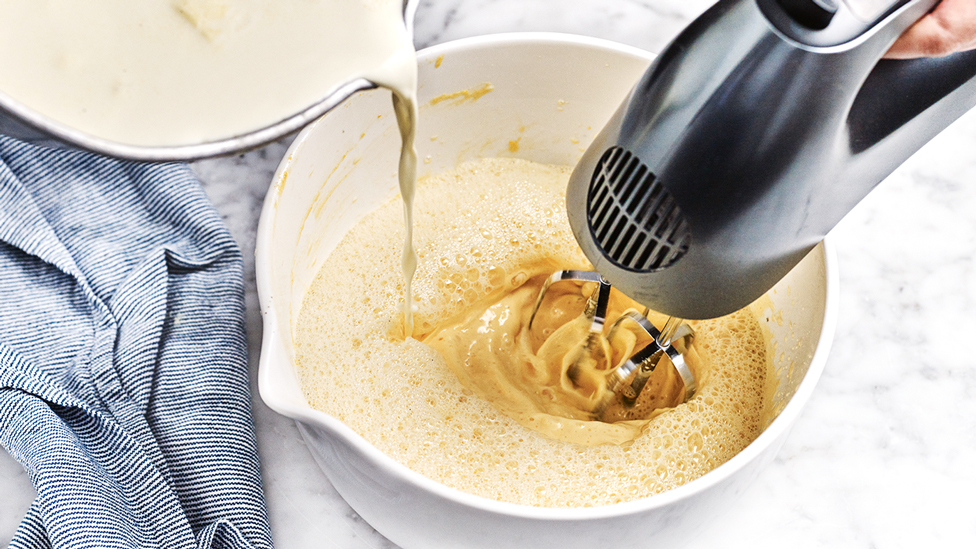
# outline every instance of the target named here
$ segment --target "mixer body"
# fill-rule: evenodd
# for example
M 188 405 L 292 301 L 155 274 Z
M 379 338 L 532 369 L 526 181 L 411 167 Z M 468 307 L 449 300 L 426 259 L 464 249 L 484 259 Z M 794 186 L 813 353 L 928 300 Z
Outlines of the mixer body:
M 683 32 L 663 51 L 583 156 L 571 178 L 567 194 L 568 219 L 583 250 L 603 276 L 628 296 L 662 313 L 689 319 L 715 318 L 744 307 L 767 291 L 812 249 L 867 193 L 918 149 L 976 103 L 976 51 L 941 58 L 905 61 L 879 60 L 899 34 L 935 5 L 935 0 L 901 0 L 868 10 L 864 3 L 831 5 L 829 0 L 721 0 Z

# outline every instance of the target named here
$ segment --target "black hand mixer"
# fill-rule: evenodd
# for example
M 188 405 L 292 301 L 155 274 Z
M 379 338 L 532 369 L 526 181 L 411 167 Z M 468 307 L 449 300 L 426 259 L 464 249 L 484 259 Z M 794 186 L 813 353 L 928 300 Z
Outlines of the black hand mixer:
M 881 58 L 899 35 L 936 5 L 938 0 L 720 0 L 682 32 L 654 62 L 586 152 L 570 178 L 567 194 L 568 219 L 583 251 L 606 281 L 649 308 L 677 318 L 706 319 L 731 313 L 759 298 L 799 262 L 865 195 L 923 145 L 976 103 L 976 50 L 939 58 L 888 60 Z M 652 333 L 660 352 L 668 349 L 669 333 Z M 616 392 L 631 385 L 618 378 Z M 643 366 L 653 370 L 656 358 Z

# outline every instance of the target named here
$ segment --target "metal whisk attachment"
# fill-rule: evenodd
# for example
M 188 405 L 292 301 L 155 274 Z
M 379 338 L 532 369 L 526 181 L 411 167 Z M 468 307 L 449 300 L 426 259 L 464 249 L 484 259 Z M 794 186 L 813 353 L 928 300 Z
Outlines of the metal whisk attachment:
M 647 417 L 656 409 L 674 406 L 690 399 L 697 389 L 697 382 L 682 353 L 694 339 L 692 327 L 675 317 L 670 317 L 660 331 L 647 319 L 648 309 L 644 309 L 643 314 L 631 309 L 625 312 L 611 324 L 606 340 L 613 341 L 624 323 L 633 323 L 650 338 L 649 342 L 608 374 L 606 391 L 593 411 L 598 420 L 609 422 Z M 547 293 L 552 285 L 558 282 L 596 283 L 599 287 L 588 296 L 582 315 L 591 321 L 585 342 L 575 352 L 567 372 L 570 379 L 575 379 L 576 371 L 585 358 L 599 349 L 605 326 L 611 286 L 599 273 L 588 271 L 564 270 L 553 273 L 545 282 L 535 303 L 528 327 L 531 330 Z M 641 398 L 642 393 L 652 384 L 657 389 Z M 664 361 L 673 367 L 664 371 L 657 369 Z
M 590 356 L 600 348 L 600 339 L 603 334 L 611 286 L 598 273 L 589 271 L 564 270 L 553 273 L 545 282 L 535 303 L 528 327 L 530 331 L 546 294 L 552 284 L 563 281 L 593 282 L 599 284 L 598 289 L 588 298 L 583 311 L 583 316 L 592 320 L 584 344 L 576 350 L 567 372 L 570 379 L 576 379 L 581 361 Z
M 678 345 L 686 350 L 695 337 L 691 327 L 675 317 L 670 316 L 660 332 L 646 317 L 647 311 L 643 314 L 628 310 L 611 325 L 608 339 L 612 339 L 622 323 L 629 321 L 635 323 L 651 338 L 651 342 L 624 362 L 612 372 L 608 385 L 608 393 L 596 411 L 601 420 L 610 421 L 641 418 L 656 409 L 674 406 L 690 399 L 697 389 L 697 382 Z M 649 383 L 653 383 L 657 389 L 649 399 L 639 400 L 640 396 Z M 674 370 L 662 372 L 655 372 L 662 362 L 670 362 Z

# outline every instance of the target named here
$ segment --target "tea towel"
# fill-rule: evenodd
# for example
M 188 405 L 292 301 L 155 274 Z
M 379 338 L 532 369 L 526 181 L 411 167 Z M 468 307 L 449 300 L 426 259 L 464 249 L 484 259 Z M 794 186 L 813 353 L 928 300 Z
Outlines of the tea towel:
M 0 443 L 25 468 L 38 493 L 10 544 L 14 548 L 271 548 L 271 539 L 262 491 L 247 381 L 241 253 L 187 165 L 125 162 L 78 151 L 38 147 L 0 135 Z

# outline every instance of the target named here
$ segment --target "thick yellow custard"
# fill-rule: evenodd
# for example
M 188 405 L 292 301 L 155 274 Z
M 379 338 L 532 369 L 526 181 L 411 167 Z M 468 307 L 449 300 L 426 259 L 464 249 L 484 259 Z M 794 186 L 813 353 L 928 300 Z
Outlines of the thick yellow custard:
M 563 282 L 549 288 L 542 302 L 538 302 L 546 275 L 536 275 L 520 286 L 497 296 L 488 296 L 483 306 L 473 305 L 459 317 L 440 322 L 437 329 L 421 340 L 438 351 L 464 386 L 524 426 L 550 438 L 587 445 L 627 443 L 639 436 L 649 419 L 683 400 L 685 389 L 669 359 L 661 359 L 635 404 L 627 406 L 607 401 L 613 371 L 652 339 L 633 322 L 623 322 L 613 327 L 604 326 L 600 336 L 589 334 L 593 318 L 583 313 L 587 299 L 596 289 L 596 283 Z M 610 290 L 606 319 L 613 321 L 629 310 L 640 311 L 645 309 L 616 290 Z M 696 348 L 682 344 L 685 360 L 694 373 L 700 369 Z
M 399 263 L 403 233 L 401 202 L 394 200 L 363 219 L 334 250 L 305 298 L 295 336 L 296 355 L 302 386 L 311 405 L 340 419 L 386 454 L 427 477 L 469 493 L 513 503 L 554 507 L 603 505 L 649 496 L 693 480 L 729 459 L 757 437 L 761 429 L 767 366 L 764 339 L 757 320 L 747 310 L 713 321 L 695 322 L 699 389 L 691 401 L 665 411 L 639 427 L 636 438 L 620 444 L 594 444 L 584 431 L 605 429 L 604 424 L 587 421 L 576 443 L 570 428 L 559 441 L 527 428 L 467 387 L 459 379 L 440 352 L 420 341 L 489 302 L 523 287 L 529 280 L 560 269 L 589 267 L 570 232 L 563 205 L 569 169 L 514 160 L 482 160 L 421 181 L 417 189 L 415 240 L 420 259 L 413 285 L 415 337 L 402 340 L 403 283 Z

